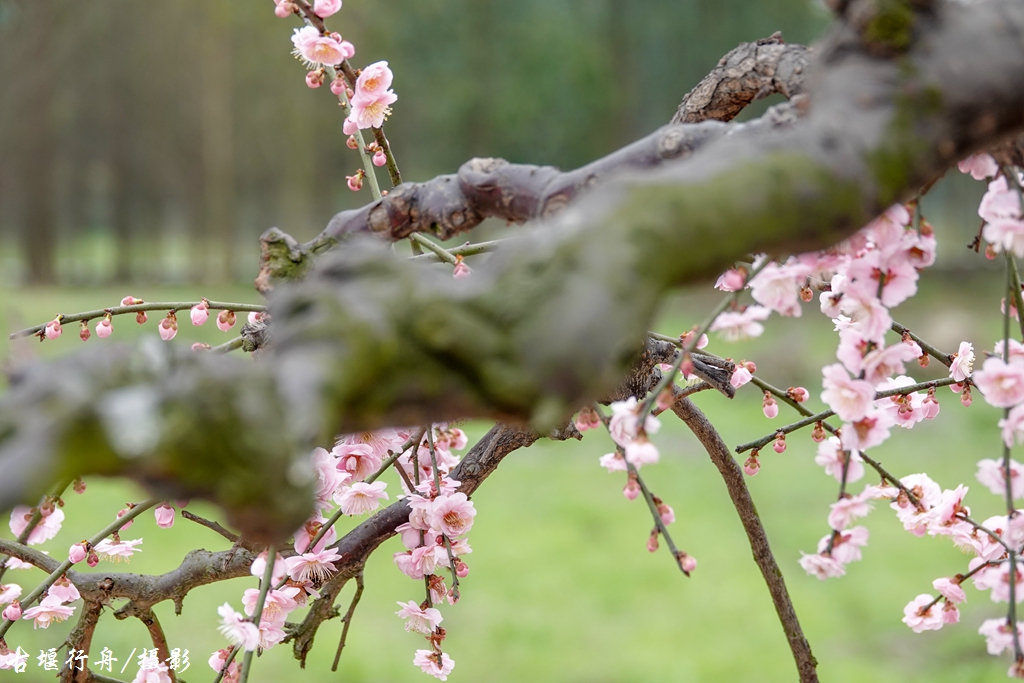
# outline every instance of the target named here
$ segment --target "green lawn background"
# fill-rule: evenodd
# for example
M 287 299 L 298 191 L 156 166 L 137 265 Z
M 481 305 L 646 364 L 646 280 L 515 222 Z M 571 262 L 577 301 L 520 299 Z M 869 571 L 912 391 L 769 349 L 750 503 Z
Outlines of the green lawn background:
M 473 497 L 479 512 L 470 539 L 474 550 L 460 605 L 442 608 L 448 635 L 444 648 L 457 662 L 451 681 L 596 683 L 618 681 L 794 681 L 795 670 L 768 596 L 717 471 L 682 424 L 668 416 L 656 440 L 663 461 L 643 471 L 651 487 L 675 509 L 677 520 L 671 530 L 678 544 L 697 558 L 700 565 L 690 580 L 681 575 L 664 549 L 652 555 L 644 549 L 651 523 L 644 504 L 622 497 L 623 476 L 605 473 L 596 460 L 611 447 L 607 436 L 589 433 L 581 443 L 540 443 L 510 456 Z M 765 451 L 761 473 L 748 481 L 825 681 L 979 682 L 1004 680 L 1009 661 L 988 656 L 977 628 L 984 619 L 1000 616 L 1005 608 L 970 588 L 961 623 L 934 633 L 914 634 L 900 622 L 903 606 L 919 593 L 931 592 L 931 580 L 965 570 L 967 558 L 942 539 L 916 538 L 903 531 L 888 508 L 882 505 L 865 521 L 872 535 L 863 561 L 851 565 L 847 577 L 822 583 L 804 574 L 795 561 L 827 532 L 826 516 L 837 486 L 813 461 L 815 446 L 806 431 L 791 436 L 785 454 Z M 256 661 L 251 681 L 272 682 L 291 680 L 371 682 L 428 680 L 410 662 L 425 640 L 403 631 L 396 601 L 422 600 L 422 586 L 401 574 L 390 561 L 399 544 L 392 538 L 367 563 L 365 591 L 338 674 L 329 671 L 341 626 L 333 621 L 321 629 L 306 671 L 301 673 L 287 645 L 274 648 Z M 974 480 L 975 461 L 999 454 L 998 412 L 979 401 L 965 410 L 948 390 L 941 389 L 941 416 L 910 431 L 899 430 L 874 454 L 895 474 L 926 471 L 944 486 L 970 485 L 969 501 L 978 520 L 999 512 L 1001 502 Z M 944 349 L 953 350 L 962 338 L 989 349 L 998 334 L 998 275 L 983 280 L 936 272 L 924 277 L 925 293 L 896 311 L 895 317 Z M 809 304 L 800 320 L 770 319 L 763 339 L 731 346 L 713 340 L 714 352 L 757 361 L 760 375 L 781 387 L 802 383 L 811 391 L 811 408 L 819 408 L 820 366 L 835 357 L 831 323 Z M 239 579 L 192 591 L 179 618 L 167 602 L 155 608 L 173 647 L 188 648 L 193 667 L 181 677 L 189 682 L 213 680 L 205 659 L 225 642 L 216 630 L 218 606 L 228 600 L 239 610 L 242 590 L 257 585 L 256 579 Z M 190 548 L 226 549 L 226 540 L 179 517 L 173 529 L 161 531 L 147 512 L 124 536 L 144 538 L 143 551 L 127 565 L 104 564 L 96 569 L 159 573 L 173 569 Z M 128 291 L 106 289 L 0 290 L 0 328 L 7 330 L 43 321 L 53 315 L 116 304 Z M 129 483 L 91 478 L 85 495 L 68 495 L 64 531 L 41 548 L 57 556 L 108 522 L 124 502 L 145 497 Z M 764 435 L 793 418 L 784 406 L 775 422 L 762 417 L 759 394 L 750 387 L 732 401 L 706 392 L 696 398 L 731 446 Z M 39 649 L 59 646 L 73 621 L 38 632 L 21 623 L 7 635 L 10 646 L 22 646 L 33 656 L 27 675 L 0 672 L 0 681 L 53 681 L 34 664 Z M 95 633 L 93 657 L 106 645 L 124 663 L 132 649 L 150 644 L 138 620 L 119 622 L 107 615 Z M 717 299 L 714 292 L 681 295 L 668 305 L 658 331 L 677 334 L 702 318 Z M 256 301 L 255 293 L 245 287 L 157 288 L 129 292 L 149 300 L 210 299 Z M 62 339 L 41 344 L 33 340 L 3 348 L 3 357 L 70 353 L 79 345 L 76 325 L 68 325 Z M 176 343 L 229 340 L 211 324 L 194 329 L 183 315 Z M 116 319 L 113 339 L 92 344 L 156 334 L 157 314 L 142 328 L 126 317 Z M 29 590 L 42 575 L 30 570 L 7 573 Z M 941 376 L 935 362 L 928 370 L 912 369 L 915 378 Z M 216 510 L 196 501 L 189 509 L 216 518 Z M 490 425 L 467 424 L 471 438 L 479 437 Z M 133 662 L 119 678 L 131 681 L 137 669 Z

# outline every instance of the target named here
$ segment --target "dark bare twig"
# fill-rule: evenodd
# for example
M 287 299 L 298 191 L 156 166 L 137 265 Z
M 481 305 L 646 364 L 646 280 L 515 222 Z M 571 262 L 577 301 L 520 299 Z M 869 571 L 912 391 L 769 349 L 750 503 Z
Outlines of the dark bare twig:
M 354 575 L 356 583 L 356 589 L 347 611 L 342 619 L 343 627 L 340 639 L 332 666 L 332 672 L 337 671 L 339 661 L 346 643 L 348 633 L 355 610 L 361 598 L 364 589 L 363 572 L 361 571 Z
M 166 662 L 170 659 L 170 651 L 165 634 L 154 612 L 150 609 L 139 611 L 136 615 L 146 627 L 154 646 L 158 653 L 159 661 Z M 168 669 L 166 673 L 169 677 L 172 683 L 176 683 L 177 679 L 175 670 Z
M 755 560 L 767 585 L 794 658 L 801 683 L 816 683 L 818 679 L 816 672 L 817 662 L 804 635 L 784 581 L 783 575 L 773 555 L 764 529 L 753 501 L 746 486 L 743 473 L 715 428 L 699 409 L 687 398 L 674 403 L 673 412 L 687 424 L 704 447 L 722 476 L 747 535 Z

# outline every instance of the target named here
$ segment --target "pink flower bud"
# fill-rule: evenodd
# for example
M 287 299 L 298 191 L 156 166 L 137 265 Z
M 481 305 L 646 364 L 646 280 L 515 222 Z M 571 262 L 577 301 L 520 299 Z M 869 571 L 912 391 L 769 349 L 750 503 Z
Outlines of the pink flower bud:
M 169 528 L 173 526 L 175 519 L 175 510 L 165 503 L 155 508 L 154 513 L 157 525 L 161 528 Z
M 989 260 L 993 260 L 997 258 L 998 254 L 997 253 L 991 244 L 988 244 L 984 252 L 985 257 Z
M 465 578 L 469 573 L 469 567 L 463 561 L 459 560 L 456 564 L 456 575 L 460 578 Z
M 746 274 L 745 270 L 730 269 L 720 276 L 715 286 L 719 290 L 727 292 L 735 292 L 740 290 L 745 286 Z
M 809 396 L 808 390 L 802 387 L 790 387 L 787 391 L 787 395 L 794 401 L 798 403 L 802 403 L 808 400 Z
M 96 567 L 99 563 L 99 558 L 95 551 L 90 550 L 87 559 L 87 565 L 90 567 Z
M 123 306 L 130 306 L 138 304 L 143 303 L 143 301 L 132 296 L 127 296 L 122 299 L 121 304 Z
M 755 454 L 749 457 L 744 463 L 743 470 L 749 476 L 755 476 L 758 472 L 760 468 L 759 460 Z
M 464 263 L 460 260 L 454 267 L 453 272 L 453 277 L 456 279 L 462 279 L 467 278 L 471 276 L 471 269 Z
M 342 5 L 342 0 L 315 0 L 313 7 L 314 14 L 322 18 L 326 18 L 338 12 Z
M 62 329 L 60 320 L 60 316 L 59 316 L 46 324 L 44 333 L 46 338 L 51 340 L 60 337 L 62 333 Z
M 99 322 L 96 327 L 96 333 L 98 337 L 102 339 L 107 338 L 112 334 L 113 330 L 111 319 L 108 316 Z
M 250 311 L 247 316 L 247 322 L 250 324 L 254 324 L 257 322 L 262 321 L 263 314 L 255 311 Z
M 361 175 L 357 173 L 356 175 L 350 176 L 346 176 L 347 184 L 348 188 L 352 191 L 356 192 L 360 190 L 362 186 L 362 179 Z
M 387 162 L 387 158 L 383 150 L 379 150 L 372 156 L 372 162 L 375 166 L 380 167 L 384 166 Z
M 205 300 L 194 306 L 190 309 L 190 318 L 193 325 L 198 326 L 205 324 L 209 317 L 209 309 Z
M 229 310 L 221 312 L 217 317 L 216 325 L 220 331 L 227 332 L 236 324 L 236 316 L 234 312 Z
M 962 404 L 964 407 L 968 407 L 973 403 L 970 386 L 966 386 L 960 398 Z
M 83 342 L 88 341 L 91 336 L 87 321 L 82 321 L 80 329 L 80 337 Z
M 665 503 L 661 503 L 656 506 L 663 524 L 671 524 L 675 522 L 675 517 L 673 508 Z
M 627 483 L 623 490 L 623 495 L 629 500 L 635 500 L 641 492 L 640 488 L 637 481 L 634 477 L 630 477 L 627 481 Z
M 814 292 L 809 287 L 805 286 L 800 289 L 799 294 L 802 301 L 807 302 L 811 302 L 814 298 Z
M 693 362 L 691 358 L 687 355 L 684 359 L 680 365 L 680 371 L 683 376 L 688 378 L 694 374 L 695 367 Z
M 87 542 L 83 541 L 83 542 L 72 545 L 69 551 L 69 559 L 74 565 L 86 558 L 88 554 L 87 547 Z
M 295 8 L 294 4 L 286 1 L 287 2 L 279 2 L 275 8 L 275 15 L 280 18 L 286 18 L 294 12 Z
M 196 342 L 192 344 L 191 349 L 194 352 L 209 350 L 211 347 L 208 343 Z
M 80 478 L 76 478 L 73 483 L 73 489 L 76 494 L 83 494 L 86 490 L 86 485 L 84 481 Z
M 341 96 L 345 92 L 346 88 L 345 82 L 343 78 L 337 78 L 332 81 L 330 85 L 330 89 L 333 94 L 337 96 Z
M 699 350 L 705 348 L 709 342 L 707 335 L 703 333 L 697 340 L 695 346 L 691 347 L 690 346 L 693 342 L 693 338 L 696 333 L 692 330 L 680 335 L 680 342 L 686 347 L 690 348 L 690 350 Z
M 820 443 L 826 439 L 827 435 L 823 427 L 823 423 L 818 421 L 812 431 L 811 437 L 815 442 Z
M 696 569 L 697 563 L 696 559 L 682 551 L 679 551 L 677 558 L 680 567 L 683 572 L 688 575 Z
M 148 314 L 144 311 L 139 311 L 136 316 L 136 320 L 137 324 L 145 324 L 148 319 Z
M 346 146 L 351 149 L 355 150 L 359 148 L 358 142 L 354 136 L 355 135 L 349 135 L 346 141 Z
M 9 621 L 14 622 L 20 619 L 22 615 L 21 605 L 19 600 L 14 600 L 11 604 L 7 606 L 2 613 L 3 618 Z
M 353 135 L 358 132 L 359 128 L 356 122 L 350 118 L 346 118 L 343 124 L 343 133 L 346 135 Z
M 42 517 L 46 518 L 53 514 L 55 507 L 53 500 L 47 497 L 41 505 L 39 511 Z
M 786 449 L 787 445 L 785 439 L 785 435 L 780 433 L 773 445 L 774 450 L 778 453 L 783 453 Z
M 769 419 L 776 418 L 779 412 L 779 408 L 777 403 L 769 392 L 765 392 L 762 406 L 764 415 Z
M 924 352 L 918 359 L 918 363 L 920 367 L 924 368 L 928 367 L 930 362 L 930 358 L 928 354 Z
M 319 71 L 311 71 L 306 73 L 305 79 L 306 85 L 310 88 L 319 88 L 323 82 L 323 74 Z
M 162 319 L 158 327 L 159 334 L 162 340 L 169 341 L 175 337 L 178 329 L 177 321 L 173 313 L 169 313 L 164 319 Z
M 658 533 L 655 529 L 650 535 L 646 546 L 648 551 L 653 553 L 657 551 L 659 547 Z
M 350 42 L 346 40 L 340 40 L 340 48 L 344 58 L 347 59 L 351 59 L 355 54 L 355 50 L 354 45 Z

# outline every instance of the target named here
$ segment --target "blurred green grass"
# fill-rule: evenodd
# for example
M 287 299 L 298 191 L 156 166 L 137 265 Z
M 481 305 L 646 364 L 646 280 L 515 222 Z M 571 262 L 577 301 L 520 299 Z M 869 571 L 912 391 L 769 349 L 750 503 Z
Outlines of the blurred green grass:
M 644 547 L 651 524 L 644 505 L 621 496 L 622 478 L 598 468 L 597 458 L 611 447 L 606 436 L 589 433 L 582 443 L 540 443 L 511 455 L 474 497 L 479 514 L 470 538 L 474 549 L 460 605 L 442 608 L 448 636 L 444 647 L 457 662 L 452 681 L 550 681 L 588 683 L 620 681 L 793 681 L 796 673 L 777 619 L 719 475 L 685 427 L 671 417 L 656 438 L 663 462 L 644 471 L 651 488 L 676 509 L 675 540 L 700 561 L 692 579 L 683 578 L 664 549 L 651 555 Z M 915 635 L 901 623 L 903 605 L 920 593 L 931 591 L 931 580 L 964 570 L 967 559 L 944 540 L 909 536 L 884 506 L 866 520 L 872 536 L 863 561 L 850 566 L 847 577 L 822 583 L 805 575 L 796 563 L 801 551 L 811 551 L 827 529 L 825 518 L 836 493 L 836 483 L 813 464 L 814 446 L 807 433 L 792 436 L 785 454 L 765 453 L 761 473 L 748 481 L 825 682 L 887 681 L 957 683 L 1004 680 L 1008 661 L 988 656 L 977 628 L 984 619 L 1000 616 L 1003 607 L 970 589 L 960 625 Z M 424 640 L 403 631 L 395 601 L 420 600 L 423 586 L 406 578 L 390 562 L 399 544 L 392 538 L 367 563 L 365 592 L 337 675 L 328 673 L 341 627 L 335 620 L 322 628 L 305 673 L 301 674 L 288 646 L 276 647 L 257 660 L 251 681 L 343 679 L 362 682 L 427 680 L 410 662 Z M 963 481 L 974 489 L 968 499 L 978 519 L 1000 512 L 1000 501 L 973 481 L 976 460 L 998 453 L 997 412 L 979 401 L 967 410 L 945 389 L 939 418 L 907 432 L 899 429 L 875 454 L 895 474 L 925 471 L 949 488 Z M 999 333 L 998 309 L 992 304 L 999 279 L 975 280 L 936 274 L 923 278 L 923 294 L 897 311 L 896 317 L 941 348 L 952 349 L 964 337 L 987 349 Z M 835 345 L 829 321 L 808 306 L 799 320 L 769 320 L 764 338 L 732 346 L 712 342 L 715 352 L 757 361 L 760 375 L 779 386 L 806 385 L 818 407 L 818 368 L 832 359 Z M 179 618 L 166 602 L 155 608 L 173 647 L 188 648 L 192 664 L 185 681 L 213 680 L 205 659 L 225 642 L 216 631 L 216 607 L 228 600 L 239 609 L 242 590 L 256 585 L 255 579 L 240 579 L 192 591 Z M 227 541 L 180 518 L 171 530 L 160 530 L 146 513 L 124 537 L 144 537 L 143 551 L 126 566 L 101 565 L 97 570 L 160 573 L 171 570 L 191 548 L 225 549 Z M 109 289 L 0 290 L 0 329 L 40 323 L 55 314 L 112 305 L 128 292 Z M 84 496 L 67 496 L 67 523 L 58 538 L 41 546 L 56 556 L 109 521 L 124 502 L 145 497 L 129 483 L 92 478 Z M 766 434 L 792 416 L 764 420 L 757 391 L 743 390 L 734 402 L 706 392 L 696 398 L 731 446 Z M 20 624 L 7 639 L 32 655 L 27 675 L 0 674 L 0 680 L 48 681 L 53 675 L 34 666 L 39 649 L 59 646 L 73 621 L 38 632 Z M 116 622 L 108 613 L 95 633 L 92 657 L 108 646 L 123 665 L 133 649 L 148 646 L 147 633 L 139 621 Z M 701 319 L 717 298 L 713 292 L 682 294 L 667 305 L 659 331 L 675 334 Z M 161 288 L 129 292 L 153 301 L 198 298 L 255 301 L 251 289 L 233 287 Z M 69 353 L 79 344 L 76 327 L 69 326 L 60 341 L 4 347 L 2 357 Z M 184 319 L 176 343 L 229 340 L 210 323 L 196 330 Z M 129 319 L 115 319 L 115 340 L 155 333 L 156 315 L 142 328 Z M 6 575 L 29 589 L 42 573 L 28 569 Z M 911 373 L 922 378 L 941 375 L 935 365 Z M 196 513 L 217 518 L 216 510 L 194 502 Z M 489 425 L 472 423 L 466 429 L 478 438 Z M 119 678 L 130 680 L 137 669 L 133 662 Z

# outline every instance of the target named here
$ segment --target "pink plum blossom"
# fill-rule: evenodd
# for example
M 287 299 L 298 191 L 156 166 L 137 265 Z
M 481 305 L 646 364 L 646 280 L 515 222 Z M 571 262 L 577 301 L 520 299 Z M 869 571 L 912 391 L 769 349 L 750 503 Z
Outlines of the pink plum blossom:
M 1009 602 L 1010 598 L 1010 564 L 1006 562 L 997 567 L 989 570 L 990 572 L 995 574 L 997 578 L 992 582 L 991 589 L 991 599 L 995 602 Z M 1018 565 L 1014 572 L 1015 595 L 1014 596 L 1016 603 L 1024 602 L 1024 573 L 1023 575 L 1021 569 Z
M 581 433 L 591 429 L 598 429 L 601 425 L 601 421 L 595 410 L 591 408 L 583 408 L 580 412 L 575 421 L 575 426 Z
M 142 552 L 135 547 L 143 543 L 143 539 L 125 540 L 112 541 L 108 538 L 101 541 L 94 547 L 94 552 L 102 559 L 106 559 L 114 562 L 129 561 L 132 555 L 136 552 Z
M 740 290 L 745 286 L 746 276 L 746 272 L 736 269 L 730 269 L 721 275 L 716 282 L 715 288 L 725 292 L 735 292 Z
M 1018 405 L 1009 411 L 1006 418 L 999 420 L 998 425 L 1001 429 L 1004 443 L 1008 448 L 1012 448 L 1014 444 L 1024 442 L 1024 405 Z
M 454 267 L 452 275 L 454 279 L 464 279 L 470 277 L 472 273 L 471 269 L 463 261 L 459 260 Z
M 933 587 L 947 600 L 954 603 L 962 603 L 966 601 L 966 597 L 965 593 L 958 582 L 948 578 L 940 578 L 933 581 Z
M 1019 258 L 1024 257 L 1024 222 L 1018 219 L 1006 218 L 998 218 L 992 222 L 984 224 L 982 232 L 984 239 L 989 242 L 996 253 L 1003 251 L 1011 252 Z
M 837 481 L 842 481 L 843 469 L 847 458 L 846 453 L 842 448 L 839 438 L 835 437 L 830 437 L 819 444 L 814 462 L 824 468 L 826 474 L 834 476 Z M 858 452 L 854 451 L 850 453 L 850 461 L 847 468 L 846 479 L 847 483 L 852 483 L 861 479 L 864 474 L 864 467 L 863 462 Z
M 981 370 L 974 373 L 973 380 L 982 393 L 989 404 L 1001 408 L 1010 408 L 1024 401 L 1024 366 L 1013 363 L 1007 365 L 1001 358 L 990 357 L 985 360 Z
M 58 508 L 54 508 L 49 515 L 44 515 L 41 520 L 31 532 L 27 540 L 27 545 L 38 545 L 55 537 L 60 530 L 65 517 L 64 512 Z M 32 516 L 32 509 L 26 506 L 17 506 L 11 511 L 9 526 L 13 534 L 18 537 L 25 531 Z
M 277 584 L 288 574 L 288 568 L 282 555 L 278 552 L 275 557 L 275 564 L 272 573 L 272 583 Z M 256 558 L 253 562 L 250 568 L 250 575 L 262 578 L 266 569 L 267 553 L 264 549 Z
M 878 348 L 869 352 L 864 357 L 859 371 L 864 373 L 863 380 L 871 384 L 876 385 L 895 374 L 900 375 L 906 371 L 904 363 L 915 360 L 922 355 L 922 351 L 917 343 L 900 341 L 888 347 Z
M 978 180 L 982 180 L 988 177 L 995 177 L 999 170 L 998 165 L 994 158 L 988 153 L 979 153 L 970 156 L 958 162 L 958 169 L 963 173 L 970 174 L 973 179 Z
M 459 492 L 449 496 L 439 496 L 434 502 L 431 519 L 431 527 L 440 531 L 450 538 L 454 538 L 469 532 L 473 524 L 473 519 L 477 512 L 473 504 L 464 493 Z
M 313 10 L 316 15 L 322 18 L 326 18 L 331 16 L 338 12 L 342 6 L 342 0 L 315 0 L 313 6 Z
M 941 609 L 937 604 L 932 604 L 935 599 L 930 595 L 922 593 L 904 607 L 904 617 L 902 621 L 908 625 L 914 632 L 918 633 L 928 630 L 938 630 L 944 625 Z
M 385 492 L 386 482 L 376 482 L 369 484 L 362 482 L 357 482 L 349 486 L 343 486 L 336 499 L 344 514 L 351 516 L 375 510 L 380 507 L 380 500 L 387 500 L 390 496 Z
M 978 210 L 979 216 L 989 223 L 1003 219 L 1021 219 L 1021 212 L 1020 199 L 1015 189 L 1009 189 L 1006 176 L 1000 176 L 989 183 L 987 191 L 983 197 Z
M 312 540 L 320 531 L 327 520 L 319 515 L 310 520 L 294 533 L 294 548 L 296 552 L 300 554 L 304 552 L 309 548 L 309 544 Z M 335 526 L 331 525 L 317 543 L 313 550 L 318 552 L 337 540 L 337 532 Z
M 831 557 L 821 554 L 816 554 L 810 555 L 801 553 L 802 556 L 799 562 L 801 566 L 809 575 L 814 576 L 823 581 L 828 578 L 842 577 L 845 573 L 845 568 L 841 564 Z
M 991 655 L 1000 655 L 1004 650 L 1013 648 L 1013 632 L 1005 617 L 985 620 L 977 632 L 986 638 L 987 651 Z M 1018 638 L 1024 641 L 1024 623 L 1017 622 Z
M 221 624 L 218 629 L 228 641 L 246 651 L 253 651 L 258 647 L 260 636 L 259 631 L 256 625 L 246 620 L 244 616 L 233 609 L 229 603 L 225 603 L 218 608 L 218 613 L 221 617 Z
M 413 601 L 408 601 L 407 603 L 399 602 L 397 603 L 402 609 L 395 613 L 400 617 L 406 619 L 405 630 L 427 635 L 431 634 L 443 620 L 440 611 L 432 607 L 424 609 Z
M 841 419 L 847 422 L 855 422 L 864 418 L 874 398 L 875 392 L 874 387 L 871 383 L 861 380 L 851 379 L 847 372 L 841 364 L 833 364 L 823 368 L 824 388 L 821 398 Z
M 660 453 L 656 446 L 645 437 L 641 436 L 627 444 L 624 449 L 625 453 L 625 459 L 630 463 L 639 468 L 644 465 L 655 464 L 660 460 Z
M 348 120 L 352 121 L 359 129 L 374 128 L 380 128 L 391 112 L 390 105 L 397 101 L 398 97 L 393 91 L 389 90 L 372 99 L 366 99 L 352 98 L 352 109 Z
M 709 328 L 711 332 L 719 332 L 722 338 L 728 343 L 761 336 L 765 329 L 759 322 L 768 318 L 771 311 L 764 306 L 753 306 L 747 306 L 743 312 L 725 312 L 719 315 Z
M 960 343 L 958 351 L 950 366 L 950 377 L 958 382 L 962 382 L 971 376 L 975 356 L 972 343 L 964 341 Z
M 609 432 L 613 440 L 623 448 L 636 439 L 639 433 L 638 416 L 639 405 L 635 397 L 631 397 L 625 401 L 614 401 L 610 406 L 613 414 L 609 422 Z M 643 427 L 643 432 L 648 435 L 656 433 L 660 428 L 660 420 L 651 415 L 647 415 Z
M 599 462 L 600 466 L 605 467 L 609 472 L 624 471 L 628 470 L 624 457 L 617 451 L 600 456 Z
M 23 611 L 22 620 L 32 620 L 34 629 L 41 628 L 46 629 L 53 623 L 58 623 L 67 620 L 74 612 L 76 608 L 63 605 L 61 599 L 53 594 L 43 598 L 39 605 Z
M 761 305 L 784 316 L 800 317 L 801 313 L 799 291 L 810 272 L 808 267 L 794 260 L 791 260 L 785 264 L 770 263 L 749 281 L 752 297 Z
M 864 285 L 855 282 L 848 284 L 838 305 L 840 312 L 849 319 L 849 329 L 855 330 L 863 339 L 877 343 L 882 343 L 886 333 L 892 325 L 892 319 L 887 309 L 878 298 L 876 290 L 872 290 L 870 284 Z
M 871 504 L 868 502 L 869 498 L 863 495 L 852 497 L 847 497 L 840 500 L 830 506 L 831 511 L 828 516 L 828 522 L 830 527 L 835 530 L 840 531 L 846 528 L 855 519 L 866 516 L 871 510 Z
M 867 545 L 869 536 L 869 530 L 862 526 L 857 526 L 847 530 L 831 533 L 823 537 L 818 544 L 818 554 L 825 552 L 830 542 L 832 543 L 831 558 L 841 565 L 845 565 L 862 559 L 862 553 L 861 548 Z
M 735 367 L 730 379 L 730 384 L 735 388 L 739 388 L 751 381 L 752 377 L 751 372 L 744 364 L 740 363 L 735 365 Z
M 850 423 L 844 423 L 841 431 L 843 447 L 849 450 L 865 451 L 882 443 L 889 437 L 891 427 L 895 425 L 895 420 L 891 413 L 872 406 L 863 419 Z
M 5 605 L 11 603 L 21 596 L 22 592 L 21 586 L 17 584 L 12 583 L 10 584 L 0 584 L 0 605 Z
M 327 549 L 319 552 L 309 552 L 285 559 L 285 564 L 289 576 L 295 581 L 301 583 L 311 582 L 318 583 L 330 577 L 337 570 L 333 563 L 342 557 L 333 549 Z
M 340 471 L 349 473 L 354 481 L 361 481 L 377 471 L 381 464 L 383 455 L 367 443 L 339 443 L 330 451 L 337 459 L 336 467 Z M 426 463 L 429 465 L 429 455 Z
M 424 649 L 418 649 L 415 654 L 413 664 L 420 667 L 424 673 L 427 673 L 443 681 L 447 681 L 447 675 L 451 672 L 455 665 L 454 661 L 450 658 L 448 654 Z
M 1002 461 L 991 459 L 983 459 L 977 463 L 978 469 L 976 476 L 979 482 L 986 486 L 993 493 L 999 496 L 1006 496 L 1006 485 L 1005 474 Z M 1012 485 L 1012 498 L 1017 499 L 1024 498 L 1024 465 L 1010 459 L 1010 473 Z
M 340 37 L 335 34 L 323 35 L 315 28 L 311 26 L 306 26 L 302 28 L 295 29 L 292 39 L 295 54 L 304 60 L 309 67 L 328 66 L 335 66 L 349 57 L 349 50 L 342 43 Z
M 77 588 L 64 575 L 48 588 L 47 595 L 57 596 L 62 602 L 67 603 L 80 599 L 80 594 Z

